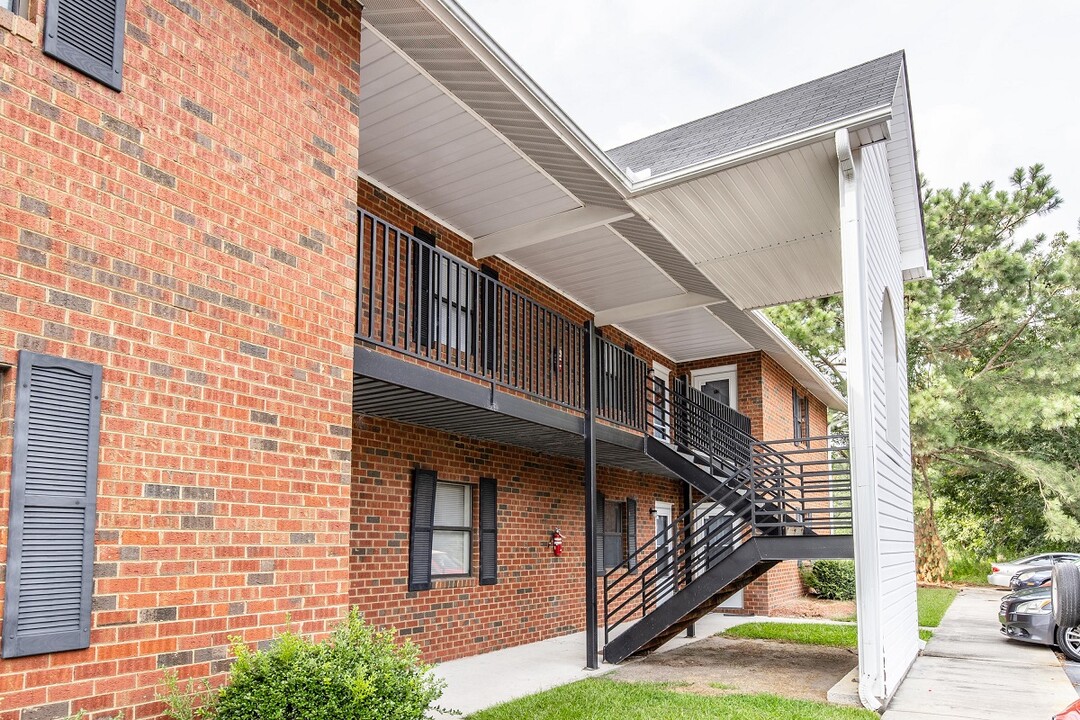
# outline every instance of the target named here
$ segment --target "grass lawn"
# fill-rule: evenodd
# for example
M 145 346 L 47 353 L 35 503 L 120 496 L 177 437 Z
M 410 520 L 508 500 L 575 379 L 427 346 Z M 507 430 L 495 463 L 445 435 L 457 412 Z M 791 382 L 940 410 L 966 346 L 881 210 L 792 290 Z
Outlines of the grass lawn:
M 917 589 L 918 611 L 918 624 L 923 627 L 938 627 L 945 613 L 957 595 L 957 590 L 950 588 L 922 587 Z
M 723 637 L 742 639 L 759 639 L 802 644 L 818 645 L 842 648 L 853 648 L 857 646 L 857 628 L 853 625 L 843 625 L 816 623 L 751 622 L 735 626 L 724 632 Z M 931 631 L 920 630 L 920 638 L 927 641 L 932 635 Z
M 771 695 L 740 695 L 704 696 L 674 691 L 664 684 L 646 683 L 626 683 L 605 679 L 589 679 L 509 702 L 469 716 L 469 720 L 609 720 L 701 720 L 720 718 L 727 720 L 766 720 L 774 718 L 799 718 L 803 720 L 875 720 L 878 716 L 870 711 L 832 706 L 815 702 L 791 700 Z
M 918 623 L 920 627 L 937 627 L 948 608 L 957 595 L 958 591 L 951 588 L 925 587 L 918 587 L 917 591 Z M 857 619 L 855 615 L 835 618 L 840 621 L 853 622 Z

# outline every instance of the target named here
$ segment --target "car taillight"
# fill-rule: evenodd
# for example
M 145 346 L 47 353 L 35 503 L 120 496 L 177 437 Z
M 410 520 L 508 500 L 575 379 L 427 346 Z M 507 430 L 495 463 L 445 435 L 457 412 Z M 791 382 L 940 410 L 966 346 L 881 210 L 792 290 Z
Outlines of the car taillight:
M 1000 572 L 999 568 L 996 566 L 992 566 L 992 573 L 994 573 L 996 574 Z

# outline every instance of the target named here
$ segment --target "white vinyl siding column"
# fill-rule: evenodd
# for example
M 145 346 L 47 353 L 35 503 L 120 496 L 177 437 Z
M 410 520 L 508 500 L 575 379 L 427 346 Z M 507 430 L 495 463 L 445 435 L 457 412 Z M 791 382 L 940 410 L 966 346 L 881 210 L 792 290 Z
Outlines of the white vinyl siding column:
M 854 496 L 859 628 L 860 690 L 865 704 L 886 703 L 906 674 L 918 651 L 913 512 L 904 327 L 903 316 L 894 316 L 892 323 L 883 323 L 882 307 L 891 307 L 895 313 L 902 308 L 903 289 L 898 236 L 884 142 L 854 152 L 854 177 L 840 176 L 845 328 L 848 366 L 849 408 Z M 896 328 L 895 345 L 886 342 L 882 331 L 890 324 Z M 897 347 L 897 362 L 886 362 L 885 351 L 887 346 Z M 889 431 L 889 400 L 895 405 L 892 438 Z M 900 376 L 888 382 L 887 367 Z M 892 302 L 883 302 L 887 289 Z

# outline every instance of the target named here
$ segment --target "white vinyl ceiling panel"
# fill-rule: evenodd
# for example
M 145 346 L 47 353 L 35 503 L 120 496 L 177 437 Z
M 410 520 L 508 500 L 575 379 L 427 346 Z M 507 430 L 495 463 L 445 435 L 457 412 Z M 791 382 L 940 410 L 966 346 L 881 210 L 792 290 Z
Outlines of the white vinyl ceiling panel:
M 816 297 L 837 292 L 840 286 L 834 281 L 839 272 L 839 196 L 835 155 L 831 143 L 822 142 L 751 162 L 641 196 L 632 202 L 659 226 L 676 247 L 742 309 L 772 305 L 777 297 L 793 298 Z
M 601 226 L 507 253 L 508 258 L 557 288 L 596 311 L 682 294 L 682 290 L 630 244 L 606 226 Z
M 470 236 L 477 237 L 581 206 L 580 203 L 496 132 L 456 101 L 447 91 L 417 69 L 376 33 L 365 27 L 362 37 L 360 112 L 360 170 L 425 211 L 430 212 Z
M 839 231 L 801 241 L 719 260 L 699 266 L 705 275 L 716 283 L 735 304 L 742 309 L 761 308 L 802 300 L 838 294 L 842 292 L 842 273 Z
M 754 351 L 754 347 L 748 343 L 706 308 L 695 309 L 666 314 L 621 324 L 626 331 L 655 347 L 676 362 L 683 362 L 710 357 L 716 357 Z

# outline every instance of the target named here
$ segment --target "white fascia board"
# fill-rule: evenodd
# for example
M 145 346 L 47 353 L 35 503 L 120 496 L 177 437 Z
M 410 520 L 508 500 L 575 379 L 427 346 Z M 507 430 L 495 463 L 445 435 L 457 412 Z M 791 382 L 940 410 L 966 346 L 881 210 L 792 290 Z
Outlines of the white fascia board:
M 599 311 L 595 313 L 595 322 L 597 326 L 602 326 L 625 323 L 647 318 L 726 302 L 726 299 L 695 293 L 684 294 L 666 297 Z
M 568 146 L 572 148 L 617 191 L 626 196 L 631 181 L 611 160 L 542 89 L 455 0 L 416 0 L 416 2 L 458 37 L 482 64 L 497 77 L 512 92 Z
M 473 243 L 474 254 L 477 259 L 510 252 L 582 231 L 602 226 L 633 217 L 634 213 L 626 209 L 620 210 L 598 206 L 586 206 L 532 221 L 516 227 L 510 228 L 476 238 Z

